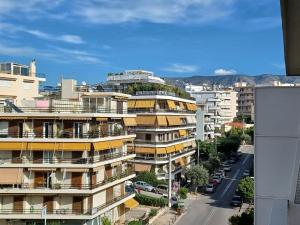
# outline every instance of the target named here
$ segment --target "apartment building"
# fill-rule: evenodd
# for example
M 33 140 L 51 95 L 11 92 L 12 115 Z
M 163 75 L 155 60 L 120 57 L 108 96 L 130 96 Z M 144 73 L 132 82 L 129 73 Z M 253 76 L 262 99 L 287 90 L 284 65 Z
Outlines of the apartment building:
M 148 171 L 154 171 L 159 179 L 167 179 L 169 166 L 168 164 L 171 159 L 172 179 L 179 181 L 183 177 L 185 169 L 194 163 L 194 156 L 196 148 L 195 138 L 196 124 L 195 114 L 197 109 L 195 101 L 176 97 L 174 93 L 170 93 L 162 91 L 144 91 L 142 92 L 137 92 L 135 96 L 130 97 L 128 104 L 128 111 L 137 115 L 137 125 L 135 129 L 136 137 L 134 144 L 130 147 L 135 150 L 136 156 L 135 161 L 135 172 Z
M 93 92 L 83 94 L 79 101 L 55 99 L 23 100 L 18 104 L 10 103 L 3 107 L 0 114 L 0 225 L 15 225 L 44 224 L 41 215 L 42 207 L 47 206 L 47 222 L 56 221 L 69 225 L 101 225 L 101 217 L 106 217 L 114 224 L 122 224 L 124 220 L 125 209 L 135 207 L 134 194 L 125 192 L 124 182 L 135 177 L 134 170 L 126 163 L 137 155 L 127 151 L 127 144 L 132 143 L 135 136 L 132 131 L 135 124 L 135 114 L 127 114 L 127 104 L 129 95 L 118 93 Z
M 213 117 L 215 115 L 212 113 L 208 112 L 208 106 L 205 104 L 197 104 L 197 109 L 196 118 L 197 122 L 196 135 L 196 139 L 201 141 L 213 139 L 216 136 L 221 136 L 220 130 L 215 132 Z
M 215 133 L 215 135 L 219 135 L 220 131 L 222 125 L 228 122 L 231 122 L 236 117 L 237 111 L 237 94 L 235 91 L 229 90 L 225 90 L 219 91 L 208 91 L 190 92 L 191 96 L 195 98 L 198 105 L 206 105 L 205 112 L 211 114 L 210 117 L 212 120 Z
M 234 84 L 234 89 L 237 93 L 237 111 L 238 109 L 237 115 L 246 116 L 250 117 L 252 121 L 253 119 L 254 121 L 254 89 L 255 89 L 253 85 L 250 85 L 246 82 L 239 82 Z
M 33 99 L 37 97 L 40 97 L 39 92 L 39 85 L 46 80 L 45 79 L 44 75 L 36 73 L 36 64 L 34 59 L 29 66 L 15 63 L 11 62 L 6 62 L 0 63 L 0 104 L 6 99 L 17 102 L 23 99 Z

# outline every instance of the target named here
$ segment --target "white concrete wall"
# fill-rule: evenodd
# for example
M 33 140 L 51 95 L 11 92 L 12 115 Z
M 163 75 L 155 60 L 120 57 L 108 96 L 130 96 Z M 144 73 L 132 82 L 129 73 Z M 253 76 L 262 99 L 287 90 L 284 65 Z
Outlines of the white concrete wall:
M 284 210 L 279 210 L 278 202 L 288 202 L 288 223 L 284 223 L 284 221 L 280 221 L 282 225 L 286 224 L 293 225 L 299 224 L 300 218 L 300 212 L 299 205 L 294 204 L 298 173 L 299 173 L 300 153 L 299 147 L 300 135 L 300 103 L 299 99 L 300 93 L 300 88 L 296 87 L 265 87 L 256 89 L 255 102 L 256 102 L 255 109 L 255 203 L 255 225 L 270 225 L 275 223 L 274 218 L 279 216 L 285 219 Z
M 104 190 L 102 191 L 97 193 L 93 195 L 93 207 L 97 207 L 105 203 L 106 201 L 106 190 Z

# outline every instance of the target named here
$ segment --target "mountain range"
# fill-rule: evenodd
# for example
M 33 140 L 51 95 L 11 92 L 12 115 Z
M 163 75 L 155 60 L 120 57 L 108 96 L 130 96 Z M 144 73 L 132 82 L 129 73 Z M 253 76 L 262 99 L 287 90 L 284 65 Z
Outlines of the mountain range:
M 198 75 L 187 77 L 168 77 L 164 78 L 164 79 L 168 85 L 169 84 L 184 88 L 186 84 L 201 85 L 205 83 L 206 84 L 211 85 L 215 84 L 216 85 L 223 85 L 227 87 L 232 85 L 237 82 L 243 81 L 248 83 L 252 85 L 266 84 L 270 84 L 273 81 L 279 81 L 283 83 L 300 83 L 300 77 L 289 77 L 281 75 L 274 75 L 266 74 L 251 76 L 253 75 L 246 75 L 238 74 L 236 75 L 226 75 L 218 76 L 214 75 L 208 76 L 202 76 Z

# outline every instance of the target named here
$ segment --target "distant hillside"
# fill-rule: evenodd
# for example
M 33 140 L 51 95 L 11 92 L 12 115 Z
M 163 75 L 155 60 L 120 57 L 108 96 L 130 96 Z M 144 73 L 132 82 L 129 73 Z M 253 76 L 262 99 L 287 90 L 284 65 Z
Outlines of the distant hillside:
M 178 86 L 182 88 L 184 88 L 184 87 L 186 83 L 190 83 L 196 85 L 200 85 L 204 83 L 208 84 L 209 85 L 215 84 L 217 85 L 221 84 L 225 86 L 231 86 L 236 82 L 244 81 L 249 83 L 252 84 L 267 84 L 271 82 L 272 81 L 280 81 L 283 83 L 290 83 L 295 82 L 300 83 L 300 78 L 294 77 L 288 77 L 280 75 L 270 75 L 265 74 L 261 75 L 254 76 L 248 75 L 229 75 L 217 76 L 213 75 L 209 76 L 202 76 L 180 77 L 168 77 L 164 78 L 168 84 L 170 84 Z

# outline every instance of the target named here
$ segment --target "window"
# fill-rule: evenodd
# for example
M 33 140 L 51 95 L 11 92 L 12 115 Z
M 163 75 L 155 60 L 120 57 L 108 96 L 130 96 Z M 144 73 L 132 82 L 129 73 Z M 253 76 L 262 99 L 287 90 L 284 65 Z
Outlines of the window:
M 45 122 L 44 125 L 43 132 L 44 130 L 44 138 L 53 138 L 53 123 L 49 122 Z
M 17 66 L 13 66 L 13 74 L 16 75 L 20 75 L 21 73 L 21 67 Z
M 74 137 L 77 138 L 83 138 L 83 123 L 75 122 L 74 125 Z
M 30 75 L 29 74 L 29 69 L 24 67 L 21 67 L 21 75 L 26 76 Z
M 145 140 L 151 140 L 151 134 L 145 134 Z

